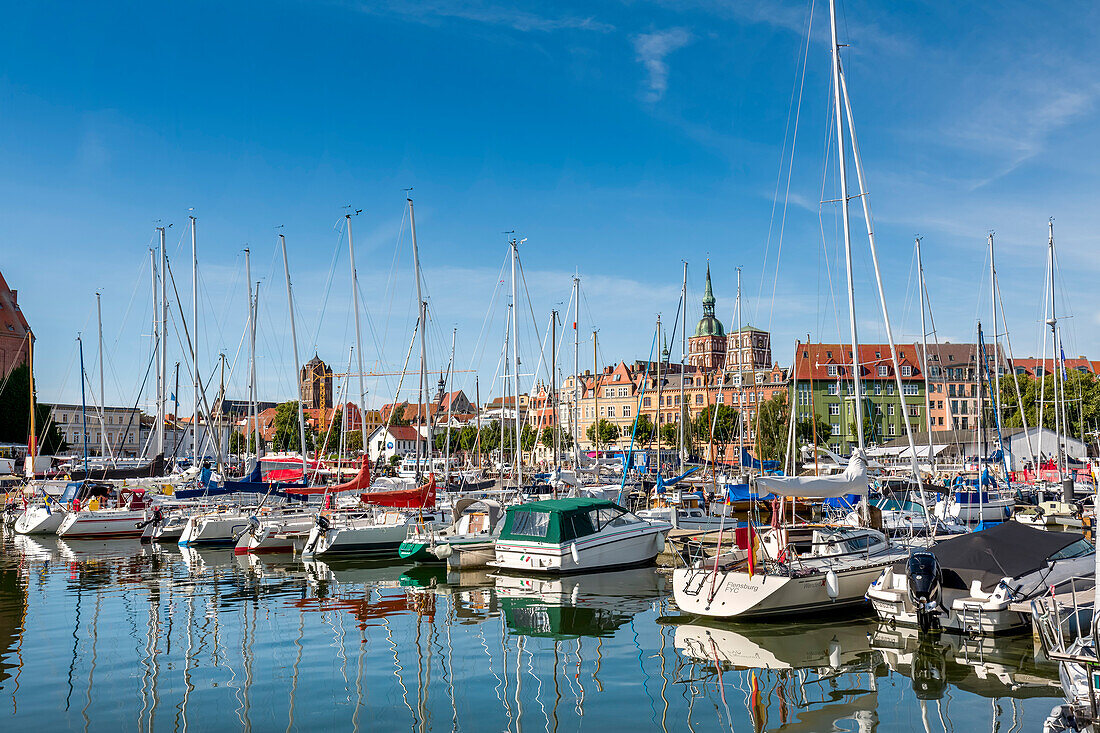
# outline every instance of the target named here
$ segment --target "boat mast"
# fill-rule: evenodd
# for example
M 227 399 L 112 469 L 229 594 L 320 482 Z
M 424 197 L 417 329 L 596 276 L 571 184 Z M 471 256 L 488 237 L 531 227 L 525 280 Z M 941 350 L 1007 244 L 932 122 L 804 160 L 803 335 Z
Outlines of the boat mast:
M 159 303 L 161 327 L 159 331 L 159 381 L 157 421 L 157 436 L 158 454 L 163 455 L 165 448 L 164 424 L 165 420 L 167 363 L 166 357 L 167 345 L 167 323 L 168 313 L 166 283 L 166 231 L 164 227 L 159 227 L 160 239 L 160 299 Z
M 836 16 L 835 0 L 830 0 L 831 43 L 835 122 L 837 141 L 838 170 L 841 190 L 840 199 L 842 214 L 848 298 L 849 322 L 852 346 L 851 360 L 854 395 L 855 429 L 858 448 L 862 454 L 865 448 L 863 429 L 863 416 L 862 395 L 860 381 L 859 344 L 855 305 L 848 188 L 841 92 L 840 46 L 838 42 Z
M 80 372 L 82 407 L 82 422 L 83 466 L 86 479 L 88 477 L 88 439 L 86 405 L 85 376 L 82 339 L 79 333 L 77 337 L 80 361 Z
M 365 439 L 365 394 L 362 355 L 357 272 L 354 250 L 351 218 L 353 213 L 349 212 L 345 214 L 348 236 L 349 256 L 351 268 L 351 280 L 355 335 L 355 349 L 358 371 L 359 400 L 357 406 L 360 413 L 360 431 Z M 415 227 L 413 229 L 414 255 L 415 253 Z M 303 468 L 305 459 L 305 447 L 303 442 Z M 412 213 L 412 203 L 410 199 L 409 203 L 410 217 Z M 361 210 L 355 210 L 354 215 L 358 215 Z M 365 440 L 363 450 L 367 450 Z M 325 404 L 319 405 L 324 410 Z
M 451 425 L 452 417 L 453 399 L 448 398 L 447 417 L 447 423 L 445 435 L 445 445 L 444 484 L 449 483 L 450 473 L 451 451 Z M 452 343 L 450 359 L 448 369 L 446 390 L 450 389 L 452 382 L 452 378 L 454 359 L 457 328 L 453 328 L 452 333 Z
M 475 399 L 477 403 L 476 408 L 477 432 L 475 440 L 475 444 L 477 455 L 479 472 L 482 466 L 481 459 L 481 409 L 480 396 L 479 377 L 475 373 Z M 479 480 L 481 478 L 479 474 Z
M 683 466 L 687 460 L 686 439 L 686 423 L 689 412 L 685 398 L 684 382 L 685 374 L 685 364 L 687 339 L 686 334 L 687 321 L 686 312 L 687 276 L 688 264 L 685 260 L 683 270 L 681 305 L 681 347 L 680 370 L 680 403 L 678 419 L 679 431 L 679 442 L 680 472 L 684 471 Z
M 1054 392 L 1055 432 L 1057 456 L 1056 458 L 1059 484 L 1060 486 L 1065 472 L 1061 437 L 1061 428 L 1065 426 L 1060 423 L 1060 416 L 1058 390 L 1058 386 L 1060 370 L 1060 355 L 1057 326 L 1055 287 L 1055 262 L 1053 224 L 1052 217 L 1048 223 L 1049 233 L 1048 246 L 1050 274 L 1050 316 L 1046 323 L 1051 327 L 1053 351 L 1052 360 L 1054 378 L 1053 383 Z
M 28 444 L 29 454 L 29 461 L 25 461 L 24 474 L 28 478 L 34 479 L 35 475 L 34 465 L 37 454 L 37 437 L 35 407 L 35 386 L 33 368 L 33 359 L 34 339 L 33 332 L 28 329 L 28 354 L 29 388 L 30 409 L 29 414 L 29 440 Z
M 550 413 L 553 417 L 551 425 L 554 432 L 553 447 L 553 467 L 558 469 L 560 458 L 560 422 L 557 408 L 556 365 L 557 342 L 556 331 L 559 315 L 557 310 L 552 310 L 551 319 L 551 381 L 549 397 Z
M 918 272 L 918 286 L 921 315 L 922 347 L 923 364 L 921 365 L 925 386 L 925 407 L 928 441 L 928 456 L 930 460 L 931 468 L 934 475 L 936 468 L 936 459 L 934 453 L 932 437 L 932 419 L 930 411 L 929 380 L 930 369 L 928 365 L 931 360 L 928 353 L 927 330 L 925 315 L 926 304 L 925 299 L 925 288 L 921 249 L 921 237 L 917 236 L 915 240 L 916 253 Z
M 193 388 L 192 445 L 192 465 L 197 467 L 199 459 L 199 437 L 198 430 L 200 391 L 199 358 L 198 354 L 199 342 L 198 268 L 197 259 L 196 216 L 189 216 L 191 228 L 192 258 L 192 318 L 195 334 L 192 345 Z
M 599 474 L 600 459 L 599 450 L 599 431 L 600 427 L 599 420 L 598 404 L 599 386 L 599 374 L 597 350 L 597 331 L 593 330 L 592 334 L 593 338 L 593 382 L 594 412 L 594 441 L 596 460 L 596 475 L 598 480 Z
M 244 250 L 245 258 L 246 280 L 248 299 L 248 319 L 247 323 L 249 334 L 249 372 L 248 401 L 248 419 L 251 424 L 250 428 L 247 432 L 247 438 L 251 439 L 255 436 L 254 442 L 255 458 L 258 467 L 259 459 L 259 446 L 257 421 L 254 408 L 255 354 L 255 314 L 250 265 L 250 250 L 247 246 Z M 247 447 L 246 440 L 246 455 L 250 452 Z
M 742 267 L 737 267 L 737 292 L 736 296 L 737 330 L 735 337 L 736 351 L 737 384 L 738 390 L 738 464 L 744 473 L 744 467 L 741 463 L 741 457 L 745 450 L 744 429 L 745 425 L 744 404 L 744 394 L 745 388 L 744 381 L 742 338 L 742 315 L 741 300 L 742 292 L 741 281 Z M 717 405 L 715 410 L 717 414 Z
M 575 472 L 579 470 L 580 462 L 579 417 L 580 413 L 579 398 L 579 333 L 578 329 L 579 315 L 579 277 L 575 274 L 573 278 L 573 287 L 574 317 L 573 321 L 574 341 L 573 397 L 571 409 L 571 427 L 573 432 L 574 454 L 573 468 Z
M 522 489 L 522 463 L 523 457 L 521 441 L 521 423 L 519 401 L 519 361 L 518 348 L 517 313 L 518 306 L 516 285 L 516 261 L 518 257 L 518 243 L 515 237 L 510 240 L 511 254 L 511 270 L 512 308 L 511 316 L 513 344 L 512 348 L 513 370 L 513 392 L 515 412 L 516 452 L 516 469 L 517 491 Z
M 100 429 L 101 457 L 107 457 L 109 445 L 107 441 L 105 428 L 106 422 L 104 387 L 104 366 L 103 335 L 101 309 L 101 293 L 96 291 L 98 339 L 99 365 L 99 417 Z
M 421 476 L 421 443 L 425 438 L 420 432 L 426 423 L 428 427 L 426 437 L 425 456 L 430 465 L 432 432 L 430 423 L 427 419 L 427 406 L 425 396 L 427 379 L 426 372 L 426 319 L 427 313 L 422 291 L 421 272 L 415 224 L 413 201 L 407 193 L 406 201 L 408 205 L 415 281 L 418 306 L 420 351 L 421 351 L 417 414 L 418 419 L 417 436 L 417 447 L 415 475 L 417 482 Z M 422 405 L 425 411 L 425 415 L 419 415 Z M 361 349 L 358 357 L 361 364 Z
M 990 395 L 995 417 L 994 425 L 1000 425 L 1000 405 L 1001 401 L 999 345 L 997 327 L 997 298 L 996 275 L 994 252 L 994 234 L 990 231 L 988 238 L 990 261 L 991 291 L 991 306 L 993 330 L 992 348 L 993 370 L 993 382 L 990 386 L 992 390 Z M 1000 447 L 1003 456 L 1006 447 L 1002 443 Z
M 657 391 L 657 418 L 655 427 L 657 451 L 656 458 L 656 468 L 659 477 L 661 470 L 661 459 L 662 455 L 661 446 L 661 433 L 663 402 L 663 391 L 661 367 L 663 359 L 661 341 L 661 318 L 658 313 L 657 320 L 657 356 L 658 356 L 656 373 Z
M 155 367 L 157 367 L 160 346 L 158 308 L 158 268 L 155 248 L 149 248 L 151 272 L 152 316 L 152 359 Z M 155 368 L 156 382 L 156 398 L 159 403 L 160 388 L 160 379 L 159 368 Z M 142 447 L 147 457 L 155 432 L 151 431 L 148 443 Z
M 304 397 L 302 390 L 301 368 L 298 341 L 296 335 L 296 328 L 291 280 L 289 272 L 287 249 L 284 235 L 279 234 L 284 266 L 284 270 L 290 320 L 292 342 L 295 365 L 295 371 L 298 387 L 298 406 L 297 413 L 300 442 L 300 448 L 303 464 L 303 481 L 306 481 L 307 473 L 307 468 L 304 411 L 303 407 Z M 322 403 L 320 407 L 323 412 L 327 407 Z

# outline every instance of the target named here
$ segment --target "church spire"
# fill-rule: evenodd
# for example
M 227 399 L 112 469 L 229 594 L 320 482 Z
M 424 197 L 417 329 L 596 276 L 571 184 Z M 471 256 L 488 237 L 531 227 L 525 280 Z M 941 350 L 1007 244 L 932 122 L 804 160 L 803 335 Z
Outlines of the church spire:
M 709 264 L 709 261 L 707 265 L 704 296 L 702 300 L 704 315 L 714 316 L 716 300 L 713 294 Z

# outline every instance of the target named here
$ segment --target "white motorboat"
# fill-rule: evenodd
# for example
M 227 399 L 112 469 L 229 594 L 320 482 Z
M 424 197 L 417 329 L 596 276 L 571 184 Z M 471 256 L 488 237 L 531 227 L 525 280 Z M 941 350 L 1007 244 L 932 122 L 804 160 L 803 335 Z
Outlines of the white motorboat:
M 1016 522 L 1006 522 L 990 528 L 942 541 L 931 549 L 912 553 L 904 562 L 885 568 L 866 591 L 880 620 L 922 628 L 941 628 L 972 635 L 995 634 L 1021 630 L 1030 627 L 1030 610 L 1019 610 L 1026 602 L 1063 585 L 1068 592 L 1071 581 L 1077 591 L 1089 590 L 1094 576 L 1095 549 L 1082 535 L 1068 532 L 1048 532 Z
M 267 517 L 249 516 L 246 529 L 239 536 L 234 549 L 235 554 L 277 553 L 291 553 L 303 546 L 315 524 L 315 518 L 312 514 L 294 513 Z
M 664 547 L 665 537 L 672 528 L 671 524 L 659 521 L 649 522 L 610 501 L 585 498 L 570 498 L 527 503 L 509 507 L 500 535 L 495 544 L 495 560 L 489 563 L 493 567 L 520 571 L 546 573 L 567 573 L 599 571 L 645 565 L 653 562 Z
M 139 537 L 143 534 L 147 506 L 144 491 L 120 489 L 116 496 L 113 487 L 105 485 L 93 485 L 92 498 L 85 504 L 74 504 L 88 508 L 70 510 L 57 528 L 57 535 L 69 539 L 97 539 Z M 104 508 L 102 504 L 114 501 L 114 508 Z
M 178 545 L 191 547 L 206 546 L 232 546 L 236 544 L 238 536 L 248 528 L 250 513 L 235 508 L 224 510 L 198 514 L 188 517 L 178 540 Z

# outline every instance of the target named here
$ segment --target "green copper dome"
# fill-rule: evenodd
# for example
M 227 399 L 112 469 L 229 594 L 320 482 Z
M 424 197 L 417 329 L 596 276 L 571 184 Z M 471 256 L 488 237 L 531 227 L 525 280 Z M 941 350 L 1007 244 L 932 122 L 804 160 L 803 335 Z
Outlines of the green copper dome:
M 710 272 L 708 263 L 706 276 L 704 297 L 702 301 L 703 305 L 703 316 L 697 324 L 694 335 L 698 337 L 713 336 L 722 337 L 726 335 L 722 324 L 715 315 L 715 306 L 716 300 L 713 294 Z

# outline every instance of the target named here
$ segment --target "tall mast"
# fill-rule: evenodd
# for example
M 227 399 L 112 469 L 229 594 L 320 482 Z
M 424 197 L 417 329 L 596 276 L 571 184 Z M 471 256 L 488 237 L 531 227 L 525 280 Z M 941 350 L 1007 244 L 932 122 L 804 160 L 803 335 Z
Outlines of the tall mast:
M 190 216 L 192 252 L 192 298 L 193 302 L 192 317 L 194 336 L 192 345 L 193 387 L 193 413 L 191 425 L 192 429 L 192 464 L 198 466 L 199 456 L 199 435 L 198 431 L 200 395 L 199 390 L 200 377 L 199 372 L 199 320 L 198 277 L 196 223 L 196 217 Z
M 305 428 L 303 401 L 300 357 L 298 343 L 296 335 L 296 328 L 291 280 L 289 270 L 287 251 L 285 236 L 281 234 L 279 235 L 284 265 L 284 269 L 294 357 L 295 363 L 295 371 L 298 387 L 298 407 L 297 412 L 300 442 L 300 448 L 303 464 L 303 480 L 307 478 Z M 323 413 L 326 407 L 323 403 L 320 407 Z
M 579 333 L 578 329 L 579 315 L 579 277 L 575 274 L 573 278 L 573 286 L 574 316 L 573 322 L 574 340 L 573 396 L 571 411 L 571 424 L 573 435 L 574 460 L 573 465 L 574 471 L 579 470 L 580 462 L 580 454 L 579 417 L 580 413 L 579 398 Z
M 478 469 L 481 470 L 481 409 L 480 396 L 479 377 L 475 373 L 475 391 L 476 409 L 477 431 L 475 440 L 475 444 L 478 462 Z
M 657 448 L 656 461 L 657 473 L 660 474 L 661 466 L 661 432 L 663 401 L 663 390 L 661 369 L 663 360 L 661 340 L 661 318 L 658 313 L 657 320 L 657 354 L 658 358 L 657 363 L 656 377 L 657 385 L 657 399 L 656 442 Z
M 680 468 L 682 473 L 683 466 L 687 459 L 686 442 L 686 423 L 689 412 L 685 397 L 684 380 L 687 337 L 686 336 L 687 318 L 686 314 L 687 276 L 688 265 L 685 260 L 683 270 L 681 305 L 681 347 L 680 370 L 680 403 L 678 419 L 679 431 L 679 446 Z
M 737 293 L 736 297 L 737 327 L 735 342 L 737 346 L 736 353 L 736 365 L 738 377 L 738 441 L 739 451 L 745 451 L 744 429 L 746 421 L 744 413 L 744 394 L 745 390 L 744 379 L 742 339 L 742 320 L 741 297 L 742 293 L 741 280 L 741 268 L 737 267 Z M 741 465 L 741 453 L 739 453 L 738 464 L 743 469 Z
M 928 352 L 927 331 L 925 316 L 926 305 L 925 298 L 925 286 L 921 250 L 921 239 L 918 235 L 915 240 L 918 274 L 918 286 L 921 315 L 922 349 L 923 363 L 921 367 L 925 385 L 925 410 L 928 440 L 928 455 L 933 473 L 935 472 L 936 461 L 932 444 L 932 419 L 930 411 L 930 386 L 929 381 L 930 369 L 929 364 L 931 360 Z
M 99 404 L 101 456 L 106 458 L 108 446 L 105 427 L 106 423 L 105 406 L 104 373 L 104 366 L 103 335 L 101 309 L 101 293 L 96 291 L 98 338 L 99 366 Z
M 152 356 L 155 367 L 156 391 L 156 400 L 158 404 L 158 415 L 161 390 L 159 363 L 160 337 L 159 333 L 160 329 L 158 295 L 158 270 L 156 250 L 153 248 L 149 248 L 151 271 L 152 315 Z M 161 231 L 158 226 L 157 231 Z
M 420 262 L 419 257 L 412 198 L 407 195 L 409 213 L 413 260 L 420 328 L 419 337 L 421 350 L 418 407 L 419 426 L 417 430 L 417 454 L 416 475 L 418 480 L 421 472 L 420 449 L 422 437 L 419 430 L 428 422 L 428 429 L 426 437 L 425 456 L 430 460 L 432 435 L 431 427 L 426 418 L 426 413 L 421 419 L 419 412 L 421 404 L 427 413 L 427 405 L 424 397 L 427 382 L 426 369 L 426 304 L 423 300 Z
M 28 329 L 28 356 L 30 409 L 29 414 L 29 431 L 28 454 L 29 460 L 25 461 L 24 472 L 27 478 L 33 479 L 35 475 L 34 465 L 37 454 L 37 437 L 35 407 L 35 387 L 33 366 L 34 337 L 32 332 Z
M 244 251 L 245 257 L 246 283 L 248 294 L 248 314 L 249 354 L 248 420 L 251 425 L 247 438 L 254 438 L 255 443 L 254 447 L 257 466 L 259 461 L 259 435 L 254 397 L 255 387 L 255 300 L 253 294 L 250 265 L 250 250 L 246 247 Z M 246 441 L 246 455 L 248 453 Z M 303 464 L 303 473 L 305 468 Z
M 555 469 L 559 466 L 560 456 L 560 421 L 557 409 L 556 362 L 557 345 L 556 328 L 558 321 L 558 310 L 552 310 L 551 319 L 551 381 L 549 397 L 549 403 L 550 413 L 553 417 L 551 425 L 553 432 L 553 465 Z
M 158 397 L 157 438 L 158 446 L 158 454 L 164 455 L 165 445 L 164 425 L 166 416 L 167 368 L 167 334 L 168 300 L 166 285 L 166 231 L 164 227 L 160 227 L 160 257 L 161 261 L 160 278 L 160 301 L 161 317 L 159 365 L 160 383 L 160 393 Z
M 87 424 L 84 364 L 82 340 L 79 334 L 77 336 L 80 361 L 80 374 L 82 405 L 82 422 L 83 466 L 86 477 L 88 474 L 88 437 Z M 161 422 L 162 427 L 164 422 Z
M 1000 389 L 999 348 L 998 334 L 996 273 L 994 255 L 994 235 L 991 231 L 988 236 L 990 259 L 992 325 L 993 325 L 992 341 L 993 379 L 991 395 L 991 401 L 996 419 L 994 425 L 1000 424 L 1000 413 L 1001 393 Z M 1000 446 L 1003 454 L 1005 446 Z
M 855 412 L 855 424 L 858 447 L 862 453 L 865 448 L 863 429 L 863 413 L 859 358 L 859 344 L 855 305 L 849 206 L 844 130 L 841 95 L 841 76 L 840 55 L 837 30 L 835 0 L 830 0 L 830 14 L 832 53 L 833 62 L 832 67 L 838 166 L 841 191 L 840 198 L 842 213 L 848 295 L 849 322 L 852 346 L 852 355 L 851 359 Z
M 1050 316 L 1046 323 L 1051 327 L 1053 351 L 1052 359 L 1054 378 L 1053 382 L 1054 390 L 1055 434 L 1056 440 L 1058 480 L 1060 484 L 1063 479 L 1064 471 L 1064 465 L 1061 435 L 1060 415 L 1058 390 L 1061 368 L 1060 353 L 1057 326 L 1055 284 L 1055 262 L 1053 224 L 1053 218 L 1048 221 L 1049 235 L 1048 245 L 1050 276 Z
M 362 356 L 357 270 L 354 250 L 352 230 L 352 218 L 353 214 L 350 212 L 345 215 L 348 235 L 349 254 L 351 269 L 351 280 L 355 335 L 355 349 L 357 360 L 359 396 L 358 407 L 360 415 L 361 432 L 365 438 L 365 395 Z M 413 243 L 415 256 L 415 228 L 413 228 Z M 410 218 L 412 213 L 412 202 L 409 201 Z M 320 407 L 324 410 L 325 406 L 323 403 Z M 305 448 L 303 443 L 303 461 Z M 366 448 L 366 444 L 364 439 L 364 451 Z M 360 213 L 357 209 L 354 214 Z
M 513 369 L 513 392 L 515 412 L 517 491 L 522 487 L 522 463 L 523 457 L 521 441 L 521 424 L 519 402 L 519 364 L 518 345 L 517 312 L 518 308 L 516 274 L 516 261 L 518 257 L 518 243 L 515 237 L 510 240 L 511 256 L 512 322 L 512 329 L 513 345 L 512 349 Z
M 447 423 L 445 435 L 444 478 L 444 484 L 449 482 L 451 455 L 451 427 L 453 399 L 448 399 L 447 414 Z M 448 368 L 447 380 L 447 384 L 445 388 L 445 394 L 451 389 L 457 328 L 453 328 L 452 333 L 452 342 L 450 360 Z
M 599 476 L 599 433 L 600 425 L 598 407 L 599 383 L 599 373 L 597 351 L 597 333 L 594 329 L 592 333 L 593 339 L 593 385 L 594 407 L 594 440 L 596 459 L 596 475 Z

